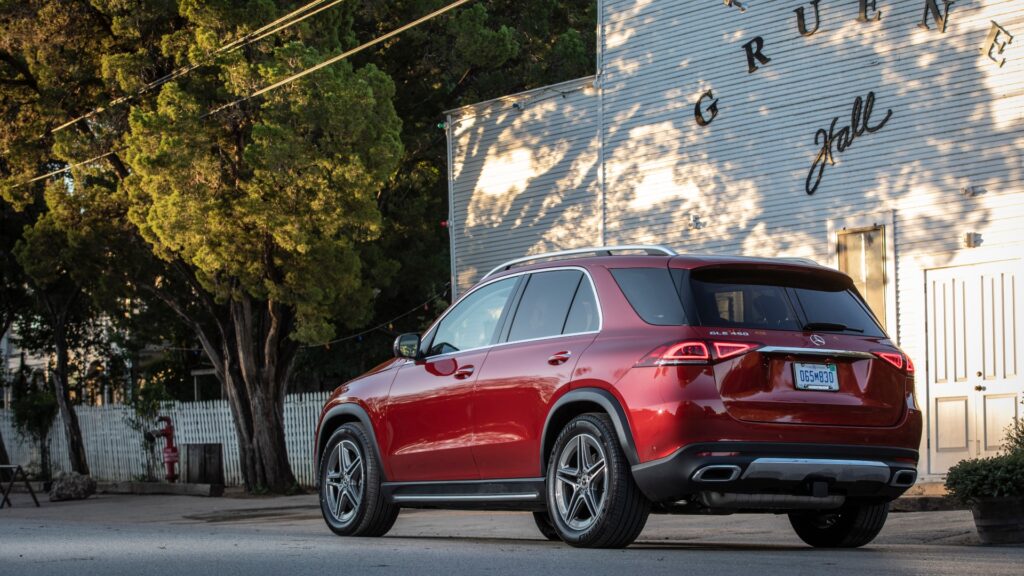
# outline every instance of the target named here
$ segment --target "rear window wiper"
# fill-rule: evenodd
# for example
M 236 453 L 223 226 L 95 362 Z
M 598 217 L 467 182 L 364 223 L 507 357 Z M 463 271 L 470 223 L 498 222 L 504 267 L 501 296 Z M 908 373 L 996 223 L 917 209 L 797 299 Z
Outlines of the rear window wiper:
M 846 326 L 845 324 L 824 322 L 809 322 L 803 326 L 803 330 L 807 331 L 811 330 L 834 331 L 850 331 L 860 333 L 864 333 L 863 329 Z

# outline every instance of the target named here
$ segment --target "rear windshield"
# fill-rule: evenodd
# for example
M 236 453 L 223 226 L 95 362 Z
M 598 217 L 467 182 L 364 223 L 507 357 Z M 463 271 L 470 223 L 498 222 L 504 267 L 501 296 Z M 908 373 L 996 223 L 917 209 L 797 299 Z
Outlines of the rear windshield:
M 740 270 L 729 274 L 694 274 L 690 282 L 695 306 L 701 325 L 708 326 L 777 330 L 841 332 L 879 337 L 885 335 L 859 297 L 844 284 L 811 276 L 797 277 L 778 274 L 751 273 L 751 282 L 744 282 Z

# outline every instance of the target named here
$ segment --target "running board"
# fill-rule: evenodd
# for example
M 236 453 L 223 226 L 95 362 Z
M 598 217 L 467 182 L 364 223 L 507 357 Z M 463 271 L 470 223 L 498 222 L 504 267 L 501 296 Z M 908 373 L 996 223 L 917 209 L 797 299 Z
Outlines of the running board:
M 533 478 L 531 479 L 509 479 L 474 481 L 432 482 L 386 482 L 381 485 L 384 496 L 392 502 L 404 507 L 417 508 L 518 510 L 542 509 L 544 505 L 544 478 Z

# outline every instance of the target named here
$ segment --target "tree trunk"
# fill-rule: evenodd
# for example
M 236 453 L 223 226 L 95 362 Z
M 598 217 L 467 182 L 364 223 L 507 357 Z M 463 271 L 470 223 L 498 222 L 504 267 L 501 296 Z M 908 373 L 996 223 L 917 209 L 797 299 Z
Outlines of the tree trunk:
M 263 490 L 283 494 L 295 488 L 296 481 L 288 460 L 284 431 L 284 400 L 298 346 L 287 337 L 293 327 L 294 313 L 274 302 L 258 302 L 244 296 L 223 306 L 207 299 L 190 271 L 185 266 L 175 266 L 179 275 L 196 288 L 195 293 L 199 296 L 202 312 L 187 308 L 170 294 L 148 284 L 145 289 L 165 303 L 193 329 L 225 390 L 234 421 L 244 486 L 248 491 Z
M 68 388 L 67 378 L 68 370 L 68 349 L 66 329 L 63 317 L 57 317 L 53 323 L 55 349 L 57 360 L 52 380 L 55 394 L 62 420 L 69 453 L 69 457 L 72 470 L 83 475 L 90 475 L 83 439 L 76 413 L 71 403 Z
M 44 434 L 40 439 L 40 473 L 44 482 L 50 482 L 52 478 L 51 462 L 49 446 L 49 434 Z
M 2 432 L 0 432 L 0 465 L 10 465 L 10 459 L 3 440 Z
M 287 336 L 291 331 L 292 313 L 287 308 L 271 301 L 259 302 L 244 296 L 231 303 L 231 314 L 237 345 L 236 352 L 241 373 L 250 402 L 250 413 L 253 424 L 256 473 L 258 485 L 274 493 L 282 493 L 293 489 L 297 484 L 288 459 L 284 430 L 284 400 L 297 347 Z
M 6 449 L 2 434 L 0 431 L 0 465 L 10 465 L 10 458 Z M 11 323 L 11 319 L 4 317 L 0 323 L 0 339 L 7 333 Z M 0 355 L 0 361 L 7 362 L 7 358 Z

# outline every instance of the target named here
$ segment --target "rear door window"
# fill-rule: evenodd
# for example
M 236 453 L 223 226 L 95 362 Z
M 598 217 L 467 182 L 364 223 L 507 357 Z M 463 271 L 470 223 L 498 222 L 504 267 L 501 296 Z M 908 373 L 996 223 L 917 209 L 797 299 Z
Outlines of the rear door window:
M 568 335 L 596 331 L 600 329 L 600 314 L 598 308 L 598 303 L 591 282 L 586 278 L 582 278 L 574 298 L 562 333 Z
M 634 310 L 647 324 L 673 326 L 686 324 L 686 318 L 676 286 L 667 268 L 623 268 L 611 270 L 613 277 Z
M 508 341 L 518 341 L 550 337 L 562 334 L 575 296 L 583 278 L 583 273 L 578 270 L 556 270 L 531 274 L 515 314 L 509 334 Z

